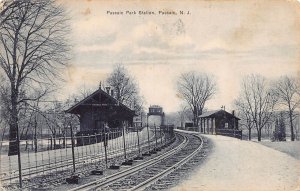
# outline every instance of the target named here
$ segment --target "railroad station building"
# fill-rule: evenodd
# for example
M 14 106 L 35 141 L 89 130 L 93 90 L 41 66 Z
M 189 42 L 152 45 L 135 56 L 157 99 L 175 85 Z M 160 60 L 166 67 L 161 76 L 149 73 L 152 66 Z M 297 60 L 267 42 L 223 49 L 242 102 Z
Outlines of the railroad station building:
M 199 130 L 201 133 L 208 134 L 212 134 L 230 136 L 234 137 L 241 138 L 242 134 L 241 130 L 239 130 L 239 118 L 235 116 L 235 114 L 233 110 L 232 113 L 230 113 L 224 110 L 213 110 L 215 111 L 210 111 L 203 114 L 199 116 L 198 124 Z
M 127 127 L 133 126 L 133 118 L 135 115 L 135 111 L 131 109 L 114 98 L 114 92 L 108 88 L 105 91 L 100 88 L 82 100 L 77 103 L 66 111 L 68 113 L 75 114 L 79 116 L 80 126 L 80 134 L 93 134 L 102 132 L 105 126 L 107 126 L 114 129 L 118 128 L 122 128 L 125 123 L 126 128 Z

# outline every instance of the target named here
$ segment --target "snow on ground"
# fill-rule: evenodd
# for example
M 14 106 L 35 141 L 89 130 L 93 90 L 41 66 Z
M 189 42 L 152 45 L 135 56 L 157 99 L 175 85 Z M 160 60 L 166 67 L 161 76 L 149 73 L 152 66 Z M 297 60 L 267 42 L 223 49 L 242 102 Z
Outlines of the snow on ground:
M 23 173 L 30 172 L 23 169 L 26 168 L 31 167 L 31 169 L 35 169 L 37 167 L 34 165 L 39 165 L 44 164 L 45 168 L 58 165 L 62 164 L 62 160 L 72 160 L 71 148 L 67 148 L 63 149 L 50 150 L 36 153 L 21 153 L 21 157 L 22 171 Z M 4 176 L 5 177 L 9 177 L 11 172 L 14 175 L 18 175 L 18 168 L 17 155 L 9 157 L 3 154 L 0 154 L 0 177 Z M 104 156 L 103 142 L 84 146 L 76 147 L 74 148 L 75 156 L 75 160 L 78 161 L 79 157 L 83 157 L 88 155 L 92 156 L 95 154 L 100 153 Z M 120 155 L 123 155 L 123 137 L 119 137 L 108 141 L 108 157 L 119 155 L 116 151 L 117 150 L 121 151 Z M 127 147 L 137 146 L 137 139 L 134 139 L 136 132 L 130 132 L 125 135 Z M 140 133 L 140 143 L 147 141 L 148 135 L 147 130 L 145 127 Z M 150 139 L 154 139 L 154 131 L 149 132 Z M 0 181 L 0 191 L 4 191 L 4 189 Z M 160 138 L 157 142 L 160 143 Z M 18 181 L 17 179 L 12 182 Z M 72 165 L 69 163 L 69 167 Z M 58 168 L 59 171 L 62 168 Z
M 290 155 L 299 160 L 300 160 L 300 141 L 289 141 L 275 142 L 267 141 L 263 141 L 259 143 L 261 144 L 274 149 L 285 153 Z
M 218 191 L 222 190 L 239 191 L 247 190 L 266 191 L 270 191 L 277 190 L 281 191 L 286 190 L 300 190 L 300 161 L 286 154 L 253 142 L 244 141 L 228 137 L 212 135 L 204 135 L 211 139 L 214 145 L 212 152 L 207 157 L 206 161 L 201 166 L 197 167 L 190 177 L 172 190 L 201 190 Z
M 54 163 L 54 165 L 58 165 L 62 163 L 62 161 L 67 159 L 72 161 L 72 153 L 71 148 L 67 148 L 63 149 L 49 150 L 45 151 L 36 153 L 21 153 L 21 161 L 22 169 L 29 167 L 35 168 L 35 165 L 39 165 L 43 164 L 49 166 L 50 166 L 50 163 Z M 3 154 L 4 155 L 0 155 L 0 177 L 4 175 L 9 175 L 9 172 L 12 172 L 14 174 L 18 174 L 18 161 L 17 155 L 12 156 L 8 156 Z M 75 160 L 78 161 L 80 157 L 84 157 L 89 155 L 92 156 L 97 153 L 101 153 L 104 157 L 104 149 L 103 142 L 100 143 L 83 146 L 78 147 L 74 147 L 75 156 Z M 123 151 L 123 137 L 119 137 L 108 141 L 108 146 L 107 150 L 108 152 L 108 156 L 112 156 L 118 148 L 121 151 Z M 133 137 L 136 136 L 136 132 L 130 132 L 125 135 L 127 147 L 127 149 L 129 145 L 137 145 L 137 141 L 135 138 L 133 141 Z M 148 135 L 145 127 L 140 133 L 140 139 L 141 143 L 147 140 Z M 151 137 L 155 134 L 151 131 L 149 133 Z M 68 165 L 71 166 L 71 163 Z

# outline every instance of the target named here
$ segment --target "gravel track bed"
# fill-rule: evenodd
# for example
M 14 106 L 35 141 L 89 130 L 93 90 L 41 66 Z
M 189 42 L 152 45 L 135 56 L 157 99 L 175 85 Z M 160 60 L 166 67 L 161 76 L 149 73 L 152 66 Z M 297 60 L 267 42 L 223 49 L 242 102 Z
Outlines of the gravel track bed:
M 105 177 L 112 175 L 125 169 L 130 168 L 130 166 L 120 166 L 120 168 L 119 170 L 115 170 L 107 169 L 102 173 L 104 174 L 99 176 L 95 175 L 90 175 L 89 171 L 88 173 L 85 177 L 81 177 L 80 181 L 78 185 L 66 184 L 62 184 L 58 187 L 50 189 L 53 190 L 58 190 L 56 191 L 64 190 L 68 190 L 93 181 L 98 180 Z M 171 142 L 169 146 L 164 149 L 165 152 L 167 152 L 171 150 L 177 146 L 182 142 L 182 138 L 178 139 L 176 139 L 172 142 Z M 160 154 L 159 151 L 157 154 L 153 154 L 150 156 L 144 156 L 144 160 L 142 161 L 134 161 L 133 166 L 141 163 L 150 159 L 154 158 Z M 122 163 L 124 159 L 125 158 L 121 158 Z M 148 151 L 148 147 L 146 147 L 147 152 Z
M 65 183 L 65 178 L 70 176 L 72 173 L 72 169 L 55 172 L 42 176 L 33 178 L 30 180 L 22 182 L 25 186 L 26 184 L 30 185 L 36 182 L 38 186 L 22 190 L 68 190 L 89 182 L 97 180 L 106 177 L 130 167 L 128 166 L 123 166 L 118 170 L 106 169 L 103 175 L 91 175 L 89 171 L 96 169 L 104 169 L 106 168 L 103 160 L 98 161 L 94 160 L 87 160 L 82 162 L 82 164 L 76 166 L 77 173 L 80 177 L 80 181 L 78 185 L 74 185 Z M 192 141 L 194 144 L 190 144 L 178 153 L 161 161 L 160 163 L 142 170 L 136 173 L 126 177 L 108 186 L 99 188 L 96 190 L 125 190 L 131 188 L 153 176 L 159 173 L 178 162 L 192 152 L 197 146 L 197 142 L 195 145 L 196 138 L 194 137 Z M 158 180 L 153 184 L 144 190 L 167 190 L 177 185 L 188 177 L 192 173 L 196 166 L 200 165 L 205 159 L 212 147 L 212 145 L 207 138 L 203 137 L 203 147 L 194 157 L 177 169 L 168 175 Z M 134 165 L 140 164 L 142 162 L 155 157 L 174 148 L 183 141 L 181 136 L 177 136 L 174 142 L 164 149 L 156 154 L 152 154 L 151 156 L 145 156 L 143 161 L 134 161 Z M 109 165 L 114 164 L 119 164 L 124 161 L 124 157 L 122 154 L 109 159 Z M 18 190 L 18 185 L 10 185 L 6 190 Z M 127 154 L 128 158 L 136 156 L 139 152 L 134 151 Z M 144 144 L 142 151 L 148 150 L 148 144 Z M 153 141 L 152 149 L 155 145 L 155 138 Z
M 186 135 L 189 137 L 189 141 L 187 145 L 178 152 L 175 154 L 162 160 L 158 163 L 145 169 L 143 169 L 137 172 L 111 184 L 110 185 L 95 189 L 98 190 L 127 190 L 149 179 L 163 171 L 172 166 L 183 159 L 197 149 L 201 143 L 200 139 L 192 135 Z M 164 152 L 165 151 L 161 151 L 160 153 Z
M 211 152 L 213 145 L 210 140 L 205 137 L 202 137 L 203 141 L 203 145 L 201 150 L 192 158 L 186 163 L 182 165 L 182 166 L 163 178 L 158 180 L 153 184 L 146 188 L 145 191 L 160 190 L 168 190 L 174 187 L 182 182 L 188 178 L 193 172 L 196 168 L 196 167 L 201 165 L 205 160 L 207 155 Z

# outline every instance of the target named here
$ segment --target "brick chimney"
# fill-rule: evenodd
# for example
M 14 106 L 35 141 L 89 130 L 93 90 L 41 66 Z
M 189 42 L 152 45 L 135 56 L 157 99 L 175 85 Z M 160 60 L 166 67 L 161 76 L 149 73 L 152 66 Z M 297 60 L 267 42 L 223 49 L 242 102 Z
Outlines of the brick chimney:
M 114 97 L 114 91 L 115 90 L 111 89 L 111 96 Z
M 107 85 L 106 90 L 107 94 L 110 94 L 110 87 L 108 86 Z

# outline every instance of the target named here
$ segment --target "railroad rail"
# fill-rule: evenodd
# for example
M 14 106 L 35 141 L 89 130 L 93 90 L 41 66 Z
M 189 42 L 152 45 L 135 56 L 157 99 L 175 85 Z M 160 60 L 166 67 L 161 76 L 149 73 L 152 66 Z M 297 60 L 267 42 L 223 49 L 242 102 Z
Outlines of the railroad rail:
M 86 184 L 82 185 L 71 190 L 71 191 L 104 190 L 142 190 L 146 188 L 157 181 L 168 175 L 194 157 L 201 149 L 203 144 L 203 140 L 199 135 L 195 134 L 191 134 L 180 132 L 175 132 L 176 138 L 180 142 L 177 146 L 166 152 L 158 154 L 157 156 L 151 159 L 111 175 Z
M 56 171 L 60 171 L 60 169 L 65 168 L 64 172 L 60 172 L 63 173 L 69 173 L 72 167 L 72 161 L 71 156 L 61 161 L 57 160 L 58 165 L 57 163 L 56 165 L 54 161 L 44 164 L 38 165 L 34 168 L 24 168 L 23 171 L 23 177 L 26 182 L 26 178 L 33 178 L 33 177 L 41 175 L 41 174 L 46 175 L 51 173 L 52 172 Z M 76 166 L 85 165 L 90 165 L 90 168 L 85 169 L 80 173 L 85 173 L 85 171 L 89 171 L 92 167 L 93 169 L 95 163 L 104 160 L 104 154 L 102 153 L 96 153 L 96 154 L 80 157 L 79 156 L 75 162 Z M 108 154 L 108 158 L 112 160 L 122 160 L 123 154 L 123 148 L 120 147 L 112 153 Z M 3 176 L 0 180 L 2 184 L 4 184 L 18 180 L 17 170 L 16 169 L 11 176 Z M 130 155 L 136 155 L 137 153 L 137 149 L 133 147 L 137 146 L 135 145 L 130 145 L 127 151 L 129 156 Z M 140 144 L 140 149 L 143 151 L 148 150 L 149 144 L 147 140 L 143 140 Z M 150 146 L 152 149 L 155 145 L 155 138 L 153 134 L 150 138 Z M 97 143 L 98 146 L 104 143 Z M 54 180 L 52 181 L 56 181 L 58 180 Z M 109 140 L 112 141 L 114 140 Z

